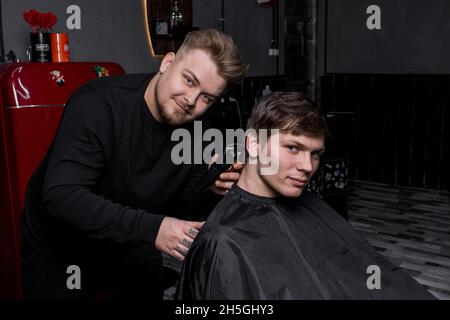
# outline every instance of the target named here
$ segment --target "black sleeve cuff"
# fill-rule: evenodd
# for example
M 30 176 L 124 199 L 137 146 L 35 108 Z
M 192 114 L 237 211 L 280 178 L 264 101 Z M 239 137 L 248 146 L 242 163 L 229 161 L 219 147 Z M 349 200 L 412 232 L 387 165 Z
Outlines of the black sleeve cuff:
M 148 243 L 155 245 L 156 238 L 162 221 L 165 217 L 164 215 L 160 215 L 152 214 L 148 212 L 144 212 L 141 218 L 138 233 L 138 241 Z

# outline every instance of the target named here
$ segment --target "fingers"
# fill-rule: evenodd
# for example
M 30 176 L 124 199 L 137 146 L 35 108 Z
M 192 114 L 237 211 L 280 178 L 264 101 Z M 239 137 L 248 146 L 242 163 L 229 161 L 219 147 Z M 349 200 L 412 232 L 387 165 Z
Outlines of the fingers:
M 241 171 L 244 165 L 243 163 L 234 163 L 232 167 L 232 169 L 237 171 Z
M 232 186 L 235 182 L 236 181 L 228 181 L 216 180 L 214 184 L 214 186 L 220 189 L 225 189 L 223 190 L 228 191 Z
M 219 178 L 215 180 L 214 185 L 216 188 L 221 189 L 226 189 L 224 190 L 218 190 L 221 192 L 225 192 L 230 189 L 235 182 L 239 180 L 240 174 L 241 173 L 235 172 L 225 172 L 221 174 L 220 174 Z M 212 190 L 215 191 L 217 190 Z
M 235 172 L 231 171 L 232 172 L 227 172 L 221 173 L 218 180 L 225 181 L 229 181 L 234 182 L 238 180 L 240 176 L 240 174 L 239 172 Z
M 180 253 L 176 248 L 168 252 L 165 253 L 167 253 L 171 256 L 180 261 L 184 261 L 186 256 L 181 253 Z
M 225 195 L 228 191 L 228 189 L 216 187 L 215 185 L 214 185 L 210 187 L 210 190 L 215 193 L 219 195 Z
M 193 241 L 186 238 L 183 238 L 181 242 L 186 248 L 190 248 L 193 242 Z
M 196 221 L 187 221 L 186 223 L 192 227 L 193 227 L 198 230 L 202 228 L 205 222 L 203 221 L 204 222 Z
M 239 173 L 242 169 L 244 164 L 242 163 L 235 163 L 231 165 L 230 166 L 225 172 L 237 172 Z
M 181 244 L 179 244 L 175 246 L 175 250 L 183 256 L 186 256 L 188 252 L 189 248 L 188 248 L 180 243 Z
M 177 244 L 173 250 L 171 255 L 178 260 L 183 261 L 188 252 L 188 251 L 191 246 L 193 242 L 192 238 L 191 240 L 190 240 L 186 238 L 182 238 L 181 241 L 181 243 Z
M 197 236 L 199 229 L 203 226 L 204 222 L 192 221 L 185 221 L 169 217 L 165 217 L 162 222 L 156 238 L 155 245 L 157 249 L 170 255 L 178 260 L 183 261 L 196 236 Z
M 232 186 L 233 184 L 239 180 L 240 174 L 240 170 L 242 169 L 243 165 L 242 163 L 235 163 L 225 172 L 221 173 L 219 177 L 216 179 L 214 183 L 210 188 L 214 193 L 221 195 L 225 195 Z
M 196 237 L 198 233 L 198 230 L 197 229 L 192 227 L 188 227 L 185 231 L 185 234 L 189 239 L 194 240 Z

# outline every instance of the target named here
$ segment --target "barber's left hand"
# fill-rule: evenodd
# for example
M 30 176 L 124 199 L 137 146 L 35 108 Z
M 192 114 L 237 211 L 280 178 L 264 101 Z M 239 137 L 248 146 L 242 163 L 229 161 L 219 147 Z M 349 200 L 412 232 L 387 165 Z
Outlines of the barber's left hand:
M 210 187 L 210 190 L 217 194 L 221 195 L 225 195 L 234 183 L 237 182 L 240 176 L 240 173 L 243 167 L 243 163 L 235 163 L 226 171 L 220 174 L 219 178 L 215 180 L 214 184 Z

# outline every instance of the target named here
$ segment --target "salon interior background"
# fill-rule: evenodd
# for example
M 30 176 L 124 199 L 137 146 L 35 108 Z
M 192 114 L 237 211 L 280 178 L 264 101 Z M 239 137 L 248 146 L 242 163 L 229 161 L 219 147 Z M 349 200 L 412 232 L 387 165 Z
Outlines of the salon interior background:
M 147 42 L 143 4 L 146 0 L 6 0 L 2 0 L 3 22 L 5 47 L 6 51 L 13 50 L 19 58 L 24 59 L 27 48 L 29 27 L 22 18 L 22 13 L 26 10 L 32 8 L 42 12 L 52 11 L 58 18 L 54 31 L 69 33 L 71 60 L 76 61 L 113 61 L 122 65 L 128 73 L 151 72 L 155 71 L 159 65 L 159 60 L 151 57 Z M 234 38 L 246 59 L 251 65 L 249 76 L 262 76 L 275 74 L 274 64 L 267 53 L 272 35 L 272 10 L 258 6 L 256 0 L 224 0 L 225 32 Z M 218 28 L 221 14 L 221 0 L 193 0 L 193 25 L 200 28 Z M 81 10 L 81 30 L 68 30 L 66 26 L 66 20 L 69 15 L 65 12 L 70 5 L 77 5 Z M 280 73 L 284 72 L 283 63 L 280 63 Z
M 449 116 L 450 92 L 450 73 L 404 73 L 394 70 L 382 73 L 363 73 L 352 70 L 325 70 L 327 58 L 333 57 L 330 40 L 339 41 L 343 38 L 326 38 L 327 29 L 331 24 L 326 15 L 328 0 L 279 0 L 277 36 L 280 53 L 277 62 L 267 54 L 273 35 L 273 18 L 271 9 L 258 7 L 256 0 L 193 0 L 193 25 L 202 28 L 219 26 L 222 1 L 224 5 L 225 32 L 233 36 L 250 67 L 248 75 L 251 86 L 256 84 L 258 89 L 266 83 L 273 84 L 273 88 L 287 88 L 304 90 L 318 101 L 325 111 L 345 111 L 354 113 L 356 121 L 353 136 L 351 158 L 351 176 L 356 179 L 446 190 L 450 188 L 450 120 Z M 54 31 L 69 32 L 71 56 L 73 61 L 113 61 L 122 65 L 128 73 L 156 71 L 160 61 L 150 56 L 144 27 L 143 0 L 2 0 L 2 10 L 5 50 L 13 50 L 19 58 L 24 59 L 27 47 L 29 30 L 22 18 L 22 12 L 31 8 L 46 12 L 51 10 L 59 19 Z M 77 5 L 81 10 L 81 30 L 66 30 L 67 7 Z M 445 2 L 444 0 L 423 1 L 415 0 L 425 13 Z M 415 19 L 417 26 L 432 23 L 432 19 L 425 14 Z M 404 17 L 405 0 L 395 0 L 396 12 Z M 347 5 L 353 5 L 354 0 L 339 1 L 343 12 L 355 11 L 345 9 Z M 425 41 L 425 49 L 428 44 L 427 35 L 419 34 L 418 47 Z M 370 1 L 358 0 L 359 5 L 371 5 Z M 390 1 L 377 0 L 382 7 Z M 252 86 L 249 95 L 254 95 L 256 91 Z M 246 97 L 244 87 L 242 99 L 253 100 Z M 418 36 L 410 31 L 407 36 Z M 341 22 L 349 21 L 344 16 Z M 448 29 L 445 24 L 441 32 Z

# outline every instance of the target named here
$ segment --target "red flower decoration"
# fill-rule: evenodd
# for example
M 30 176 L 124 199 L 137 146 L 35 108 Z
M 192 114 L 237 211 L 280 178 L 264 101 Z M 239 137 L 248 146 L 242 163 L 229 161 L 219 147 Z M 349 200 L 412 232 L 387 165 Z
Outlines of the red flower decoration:
M 54 14 L 50 12 L 46 13 L 41 13 L 33 9 L 30 10 L 26 11 L 25 11 L 23 15 L 24 20 L 31 26 L 32 30 L 33 33 L 37 31 L 37 30 L 45 32 L 47 32 L 52 29 L 52 27 L 56 24 L 57 20 L 57 18 Z
M 45 33 L 46 32 L 50 29 L 50 31 L 55 24 L 56 24 L 57 20 L 57 18 L 53 13 L 49 12 L 47 13 L 43 13 L 40 15 L 40 19 L 39 26 L 41 31 L 42 29 Z
M 37 11 L 33 9 L 26 11 L 23 13 L 23 17 L 25 21 L 29 24 L 32 29 L 33 33 L 35 32 L 37 27 L 38 27 L 40 18 L 40 13 Z

